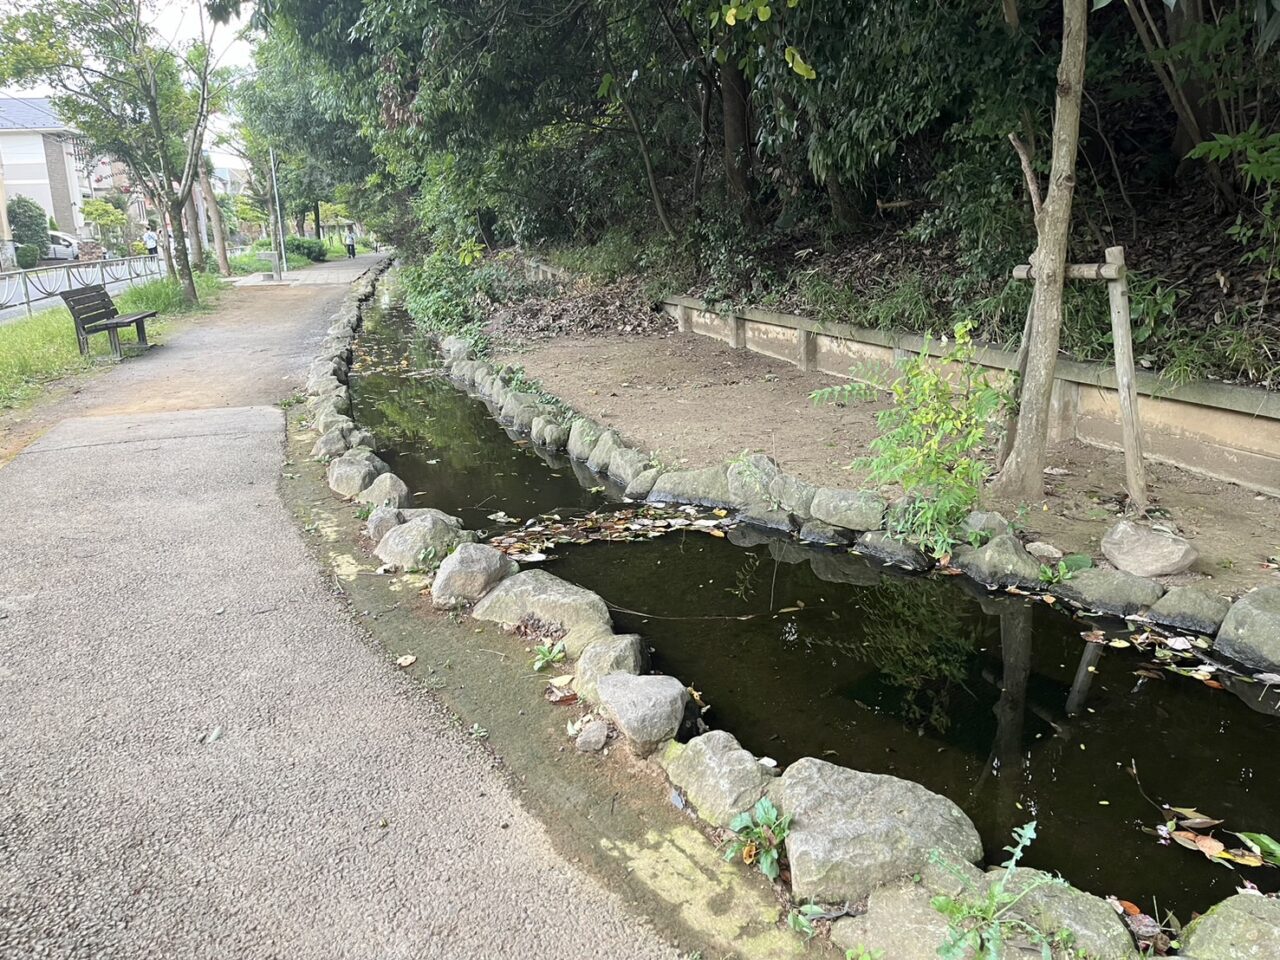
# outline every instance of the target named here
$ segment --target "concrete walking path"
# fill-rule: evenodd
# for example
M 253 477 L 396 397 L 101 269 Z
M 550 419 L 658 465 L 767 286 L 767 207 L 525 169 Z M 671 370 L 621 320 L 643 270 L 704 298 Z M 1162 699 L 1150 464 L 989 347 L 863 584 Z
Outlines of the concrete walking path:
M 673 958 L 677 955 L 611 893 L 557 855 L 540 823 L 522 809 L 487 751 L 452 724 L 444 709 L 395 670 L 355 626 L 310 555 L 276 488 L 284 465 L 284 416 L 271 402 L 291 392 L 345 287 L 248 290 L 166 346 L 116 368 L 67 405 L 69 415 L 0 470 L 0 501 L 5 507 L 0 593 L 0 957 L 227 958 Z

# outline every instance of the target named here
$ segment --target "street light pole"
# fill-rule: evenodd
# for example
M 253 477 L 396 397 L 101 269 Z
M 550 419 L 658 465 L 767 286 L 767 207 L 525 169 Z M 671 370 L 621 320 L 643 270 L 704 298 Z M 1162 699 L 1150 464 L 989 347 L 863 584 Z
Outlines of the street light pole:
M 281 206 L 273 147 L 269 147 L 269 156 L 271 168 L 273 192 L 275 197 L 276 217 L 280 247 L 279 264 L 279 271 L 282 278 L 286 271 L 285 233 Z

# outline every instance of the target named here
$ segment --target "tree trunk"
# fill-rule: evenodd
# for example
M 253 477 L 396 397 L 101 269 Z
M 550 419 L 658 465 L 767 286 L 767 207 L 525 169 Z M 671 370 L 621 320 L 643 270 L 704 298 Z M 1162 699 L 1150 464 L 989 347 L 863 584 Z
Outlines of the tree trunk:
M 1021 391 L 1016 437 L 1005 465 L 992 484 L 993 493 L 1006 499 L 1038 499 L 1042 496 L 1050 401 L 1061 332 L 1063 291 L 1075 177 L 1087 42 L 1088 0 L 1063 0 L 1063 41 L 1057 80 L 1056 112 L 1052 136 L 1052 155 L 1049 185 L 1037 222 L 1038 243 L 1032 262 L 1036 274 L 1032 305 L 1034 319 L 1032 342 L 1028 345 L 1026 375 Z
M 1185 103 L 1186 116 L 1180 110 L 1172 146 L 1176 158 L 1181 161 L 1202 140 L 1221 130 L 1222 125 L 1216 103 L 1210 99 L 1204 83 L 1195 76 L 1185 58 L 1174 58 L 1169 61 L 1171 74 L 1178 85 Z M 1204 21 L 1202 0 L 1179 0 L 1171 7 L 1163 5 L 1169 48 L 1175 47 L 1189 38 Z
M 200 175 L 200 185 L 208 211 L 212 229 L 215 250 L 220 275 L 224 277 L 231 277 L 231 269 L 227 252 L 226 239 L 221 211 L 207 175 L 202 168 Z
M 174 253 L 178 276 L 183 286 L 185 300 L 190 306 L 199 302 L 196 290 L 190 257 L 187 249 L 183 218 L 184 207 L 191 208 L 189 195 L 185 206 L 177 197 L 172 200 L 170 206 L 170 215 L 173 227 Z
M 315 234 L 316 240 L 322 240 L 320 203 L 317 199 L 313 204 L 313 211 Z
M 699 144 L 692 181 L 692 206 L 695 221 L 700 219 L 702 186 L 708 150 L 710 123 L 710 114 L 713 80 L 709 73 L 703 72 L 699 114 Z
M 306 235 L 305 230 L 305 212 L 301 212 L 296 215 L 295 220 L 295 226 L 297 235 L 301 238 L 305 238 Z
M 162 213 L 162 221 L 159 226 L 159 238 L 166 268 L 166 275 L 168 279 L 176 279 L 177 274 L 173 256 L 171 239 L 172 233 Z
M 751 142 L 750 138 L 748 93 L 746 79 L 731 55 L 722 66 L 720 72 L 724 133 L 724 160 L 727 192 L 730 202 L 736 206 L 743 220 L 749 222 L 754 219 L 751 191 Z
M 832 208 L 832 214 L 837 226 L 841 232 L 849 232 L 861 225 L 862 220 L 861 211 L 856 203 L 852 201 L 836 173 L 833 169 L 825 178 L 825 184 Z
M 185 214 L 186 218 L 183 226 L 190 241 L 190 259 L 197 269 L 203 269 L 204 263 L 204 243 L 199 230 L 199 220 L 193 192 L 188 196 L 185 206 Z

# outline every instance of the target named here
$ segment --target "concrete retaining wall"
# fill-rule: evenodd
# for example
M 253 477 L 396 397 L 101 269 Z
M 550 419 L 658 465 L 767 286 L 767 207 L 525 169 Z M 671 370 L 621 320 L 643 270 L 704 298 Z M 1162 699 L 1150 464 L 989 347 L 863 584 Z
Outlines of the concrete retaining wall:
M 1173 387 L 1142 371 L 1138 372 L 1139 406 L 1148 458 L 1274 495 L 1280 495 L 1280 393 L 1212 382 L 1199 382 Z M 802 316 L 748 308 L 732 313 L 718 313 L 694 298 L 674 296 L 664 301 L 663 309 L 677 320 L 681 331 L 695 333 L 829 375 L 876 382 L 900 355 L 925 350 L 939 356 L 944 348 L 915 334 L 896 334 L 837 323 L 823 324 Z M 1120 449 L 1120 423 L 1114 371 L 1101 364 L 1059 360 L 1054 391 L 1051 433 L 1052 439 L 1076 439 L 1101 448 Z M 978 362 L 1000 374 L 1014 368 L 1014 353 L 989 346 L 979 351 Z

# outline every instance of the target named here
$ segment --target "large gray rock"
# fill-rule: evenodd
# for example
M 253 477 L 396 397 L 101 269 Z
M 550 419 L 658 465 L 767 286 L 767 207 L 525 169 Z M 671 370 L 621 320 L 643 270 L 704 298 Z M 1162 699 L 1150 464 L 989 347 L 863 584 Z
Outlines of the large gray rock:
M 956 552 L 956 565 L 973 579 L 990 586 L 1019 586 L 1036 587 L 1040 582 L 1040 563 L 1028 554 L 1016 537 L 1011 534 L 1002 534 L 994 537 L 982 547 L 975 549 L 964 548 Z
M 624 448 L 620 438 L 616 431 L 608 430 L 601 435 L 587 460 L 587 468 L 597 473 L 606 471 L 615 452 Z
M 569 432 L 568 428 L 557 422 L 547 423 L 544 430 L 542 443 L 549 449 L 555 451 L 560 451 L 565 449 L 568 440 Z
M 649 459 L 642 451 L 625 447 L 614 451 L 609 461 L 607 469 L 607 474 L 626 488 L 648 467 Z
M 780 476 L 781 472 L 773 459 L 763 454 L 758 453 L 741 456 L 728 464 L 726 476 L 730 498 L 734 503 L 747 504 L 764 504 L 769 502 L 771 483 Z
M 696 470 L 672 471 L 660 474 L 646 499 L 655 502 L 673 502 L 701 504 L 711 506 L 737 506 L 728 489 L 727 465 L 720 465 Z
M 518 416 L 524 420 L 524 429 L 528 429 L 537 413 L 538 398 L 533 394 L 513 390 L 508 392 L 500 408 L 498 418 L 505 422 L 515 422 Z
M 1154 605 L 1164 592 L 1163 587 L 1156 582 L 1122 571 L 1091 568 L 1076 572 L 1068 579 L 1054 585 L 1053 589 L 1055 593 L 1087 609 L 1122 617 L 1138 613 Z
M 661 743 L 674 737 L 681 727 L 688 699 L 687 688 L 674 677 L 655 675 L 637 676 L 617 672 L 601 678 L 597 685 L 601 704 L 638 755 L 646 756 Z
M 570 658 L 577 657 L 591 641 L 611 632 L 611 621 L 606 603 L 594 592 L 567 582 L 543 570 L 536 569 L 523 571 L 504 580 L 488 593 L 472 610 L 472 617 L 514 626 L 527 616 L 533 616 L 549 624 L 558 624 L 567 631 L 564 640 L 566 652 Z
M 970 534 L 984 534 L 988 537 L 1011 533 L 1011 526 L 1009 522 L 1001 513 L 993 511 L 972 511 L 965 519 L 962 530 L 966 537 Z
M 865 911 L 856 916 L 844 917 L 834 923 L 831 930 L 831 941 L 842 949 L 855 951 L 862 949 L 887 960 L 937 960 L 939 947 L 949 938 L 949 922 L 931 905 L 931 893 L 921 885 L 906 880 L 873 889 L 869 897 Z
M 1209 636 L 1216 634 L 1231 606 L 1230 602 L 1223 597 L 1195 587 L 1187 586 L 1173 586 L 1150 609 L 1148 616 L 1154 622 L 1179 629 Z
M 589 458 L 604 431 L 602 427 L 594 421 L 585 417 L 580 417 L 571 424 L 566 450 L 571 458 L 584 461 Z
M 357 501 L 378 506 L 392 506 L 400 508 L 409 506 L 412 501 L 412 496 L 406 484 L 395 474 L 388 472 L 380 475 L 354 497 Z
M 812 500 L 810 509 L 813 518 L 835 526 L 856 531 L 873 531 L 883 528 L 886 501 L 875 493 L 842 489 L 818 488 Z
M 356 496 L 376 480 L 386 469 L 385 463 L 375 456 L 371 457 L 359 452 L 365 448 L 355 448 L 342 456 L 330 461 L 326 473 L 328 485 L 338 495 L 349 498 Z
M 892 564 L 914 572 L 925 572 L 932 566 L 931 562 L 922 552 L 912 545 L 896 538 L 884 531 L 875 531 L 866 533 L 858 537 L 856 544 L 857 552 L 874 557 L 888 564 Z
M 1104 536 L 1101 543 L 1102 554 L 1117 568 L 1137 576 L 1150 577 L 1178 574 L 1189 569 L 1199 555 L 1194 547 L 1184 538 L 1143 526 L 1128 520 L 1120 520 Z
M 406 519 L 398 508 L 390 506 L 379 506 L 372 510 L 366 521 L 366 534 L 376 545 L 393 528 L 405 522 Z
M 348 436 L 350 429 L 339 426 L 333 428 L 322 434 L 315 442 L 311 451 L 312 458 L 319 460 L 327 461 L 341 456 L 349 447 Z
M 702 819 L 716 826 L 726 826 L 739 814 L 752 808 L 773 780 L 773 774 L 765 767 L 730 734 L 720 730 L 714 730 L 690 740 L 687 744 L 671 743 L 659 759 L 672 783 L 681 788 Z
M 432 603 L 438 608 L 452 608 L 472 603 L 484 596 L 492 587 L 503 579 L 518 572 L 518 564 L 500 551 L 489 545 L 477 543 L 462 543 L 442 561 L 432 584 Z
M 313 427 L 322 434 L 327 433 L 336 428 L 350 430 L 355 428 L 355 422 L 348 416 L 331 404 L 320 408 L 313 419 Z
M 815 577 L 826 582 L 835 583 L 843 583 L 858 586 L 876 586 L 880 583 L 881 575 L 877 569 L 861 557 L 847 552 L 832 550 L 813 550 L 809 558 L 810 566 Z
M 1215 906 L 1189 924 L 1183 932 L 1181 953 L 1195 960 L 1272 960 L 1280 955 L 1280 901 L 1253 894 L 1236 894 Z
M 462 360 L 471 356 L 472 346 L 470 342 L 460 337 L 454 336 L 447 336 L 441 341 L 440 348 L 441 353 L 446 360 Z
M 811 516 L 812 503 L 818 489 L 816 486 L 786 473 L 778 473 L 770 483 L 768 491 L 770 498 L 784 510 L 792 514 L 802 521 L 807 521 Z
M 1214 650 L 1251 667 L 1272 672 L 1280 670 L 1280 587 L 1260 587 L 1237 600 L 1226 614 L 1214 644 Z
M 624 495 L 628 498 L 634 500 L 643 500 L 648 496 L 657 480 L 663 471 L 661 467 L 651 467 L 638 474 L 627 484 Z
M 639 674 L 646 669 L 648 661 L 647 653 L 641 638 L 635 634 L 613 635 L 603 635 L 587 644 L 579 656 L 575 666 L 573 688 L 581 698 L 591 703 L 599 703 L 598 684 L 601 678 L 614 673 Z
M 983 856 L 981 840 L 971 821 L 954 803 L 911 781 L 847 769 L 813 758 L 803 758 L 790 765 L 782 776 L 778 798 L 782 812 L 794 818 L 786 841 L 794 896 L 823 902 L 858 901 L 875 887 L 920 871 L 935 849 L 950 860 L 975 862 Z
M 1017 868 L 1005 884 L 1005 892 L 1023 896 L 1009 911 L 1010 915 L 1024 921 L 1048 937 L 1064 930 L 1070 931 L 1077 954 L 1095 960 L 1137 960 L 1138 954 L 1133 941 L 1122 919 L 1105 900 L 1079 890 L 1064 882 L 1053 880 L 1044 872 L 1026 868 Z M 988 887 L 1006 874 L 1004 868 L 994 868 L 987 876 Z
M 810 542 L 831 545 L 850 545 L 856 538 L 854 532 L 819 521 L 810 519 L 801 526 L 797 536 L 802 540 Z
M 416 510 L 413 518 L 387 532 L 377 546 L 375 554 L 384 564 L 403 570 L 430 569 L 445 559 L 453 548 L 462 543 L 475 540 L 475 533 L 463 530 L 461 520 L 433 509 Z

